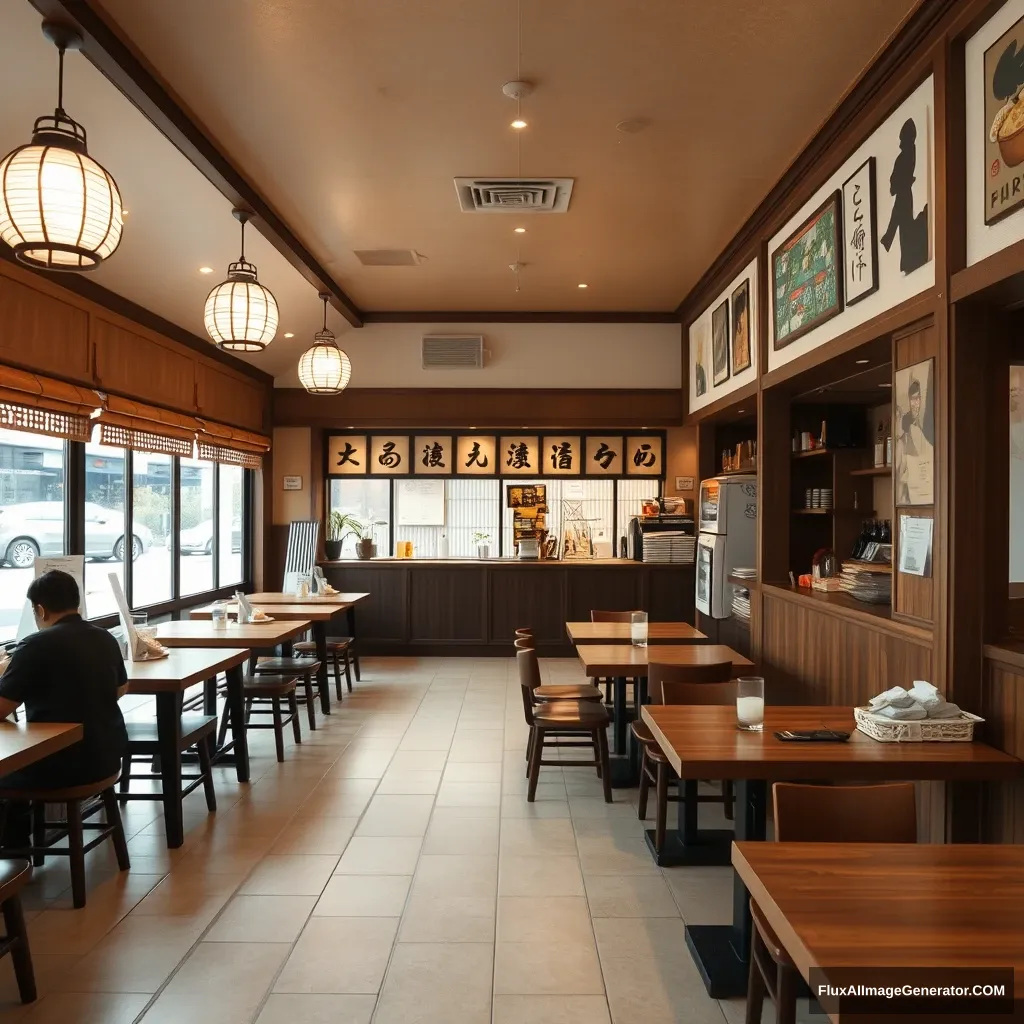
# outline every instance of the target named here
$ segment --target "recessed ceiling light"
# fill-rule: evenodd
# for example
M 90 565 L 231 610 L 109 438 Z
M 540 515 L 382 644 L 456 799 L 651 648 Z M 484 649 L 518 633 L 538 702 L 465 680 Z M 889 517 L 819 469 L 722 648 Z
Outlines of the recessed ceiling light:
M 855 361 L 856 365 L 864 365 L 869 363 L 869 359 L 863 358 L 865 359 L 858 359 Z
M 209 274 L 213 272 L 213 268 L 208 266 L 203 266 L 199 268 L 199 272 L 203 274 Z
M 745 411 L 744 409 L 740 409 L 736 411 L 738 415 L 741 415 L 745 413 Z
M 521 130 L 527 128 L 527 122 L 521 118 L 517 118 L 511 122 L 511 127 L 516 130 Z
M 883 382 L 885 383 L 881 383 L 877 386 L 884 388 L 892 388 L 892 384 L 888 382 Z
M 518 234 L 526 233 L 526 228 L 524 227 L 517 227 L 514 229 L 515 233 L 520 233 Z
M 292 332 L 285 332 L 283 335 L 284 338 L 290 338 L 294 337 L 294 333 Z
M 589 286 L 585 283 L 579 283 L 577 287 L 580 289 L 585 289 Z
M 122 208 L 121 212 L 122 216 L 122 218 L 130 216 L 129 215 L 130 211 L 126 209 Z

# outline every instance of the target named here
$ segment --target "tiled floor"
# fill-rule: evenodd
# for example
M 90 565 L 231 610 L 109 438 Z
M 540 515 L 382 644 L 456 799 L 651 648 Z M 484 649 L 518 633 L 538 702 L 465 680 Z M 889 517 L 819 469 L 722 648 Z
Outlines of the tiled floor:
M 89 906 L 72 911 L 66 867 L 53 863 L 38 871 L 26 902 L 41 999 L 29 1008 L 17 1004 L 9 957 L 0 964 L 0 1022 L 259 1024 L 578 1024 L 740 1024 L 743 1000 L 718 1003 L 707 996 L 684 945 L 683 922 L 728 922 L 731 904 L 729 868 L 657 869 L 646 849 L 630 791 L 615 790 L 616 803 L 606 806 L 592 768 L 545 769 L 535 805 L 526 803 L 523 708 L 512 660 L 365 659 L 362 684 L 301 746 L 289 745 L 285 764 L 275 763 L 270 733 L 252 733 L 253 784 L 240 788 L 230 769 L 218 769 L 218 812 L 209 816 L 200 791 L 187 799 L 185 847 L 167 852 L 158 805 L 132 803 L 126 813 L 133 870 L 119 875 L 106 851 L 91 853 Z M 545 661 L 543 673 L 552 680 L 576 679 L 577 662 Z

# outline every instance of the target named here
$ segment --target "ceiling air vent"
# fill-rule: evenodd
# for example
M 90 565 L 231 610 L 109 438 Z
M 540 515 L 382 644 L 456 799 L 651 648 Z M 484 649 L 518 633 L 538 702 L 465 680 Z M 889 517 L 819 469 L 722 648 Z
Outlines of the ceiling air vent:
M 403 267 L 418 266 L 423 258 L 416 250 L 394 249 L 375 249 L 373 250 L 353 250 L 356 256 L 364 266 L 381 267 Z
M 482 368 L 484 364 L 483 335 L 424 335 L 422 339 L 422 365 L 423 369 L 466 368 Z
M 568 208 L 573 186 L 573 178 L 455 178 L 454 181 L 462 212 L 495 212 L 519 214 L 528 213 L 565 213 Z

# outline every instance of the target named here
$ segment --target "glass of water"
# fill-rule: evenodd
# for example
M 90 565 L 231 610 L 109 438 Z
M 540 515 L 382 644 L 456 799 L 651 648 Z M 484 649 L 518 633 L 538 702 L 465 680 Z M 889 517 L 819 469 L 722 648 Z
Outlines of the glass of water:
M 646 647 L 648 643 L 648 613 L 645 611 L 633 611 L 631 614 L 631 642 L 633 646 Z
M 738 728 L 748 731 L 762 731 L 764 718 L 764 677 L 740 677 L 737 681 L 737 694 L 736 707 Z

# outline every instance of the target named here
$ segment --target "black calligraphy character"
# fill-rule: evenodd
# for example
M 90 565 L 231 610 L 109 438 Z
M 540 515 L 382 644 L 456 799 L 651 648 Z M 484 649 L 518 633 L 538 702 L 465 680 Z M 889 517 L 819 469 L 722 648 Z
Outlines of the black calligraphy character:
M 553 468 L 563 470 L 571 470 L 573 455 L 571 442 L 564 441 L 559 444 L 552 444 L 551 464 Z
M 506 465 L 513 469 L 527 469 L 531 468 L 529 460 L 529 449 L 527 443 L 519 443 L 518 445 L 513 443 L 509 447 Z
M 401 455 L 395 451 L 396 444 L 392 441 L 386 441 L 382 447 L 382 453 L 378 458 L 378 462 L 383 466 L 393 469 L 398 467 L 401 463 Z
M 465 467 L 468 468 L 474 464 L 481 468 L 485 468 L 489 465 L 487 456 L 482 454 L 479 441 L 474 441 L 470 450 L 468 459 L 465 463 Z
M 643 443 L 637 449 L 633 457 L 634 466 L 649 468 L 655 465 L 656 459 L 655 453 L 652 450 L 652 445 L 648 443 Z
M 593 461 L 598 462 L 603 470 L 607 470 L 611 465 L 617 456 L 617 452 L 610 448 L 606 443 L 602 442 L 599 446 L 593 457 Z
M 426 445 L 423 450 L 422 464 L 426 467 L 431 468 L 445 468 L 445 464 L 443 460 L 444 451 L 442 445 L 435 441 L 432 445 Z
M 355 466 L 359 466 L 360 462 L 351 457 L 359 450 L 346 440 L 344 449 L 339 454 L 339 458 L 336 465 L 341 466 L 348 464 Z

